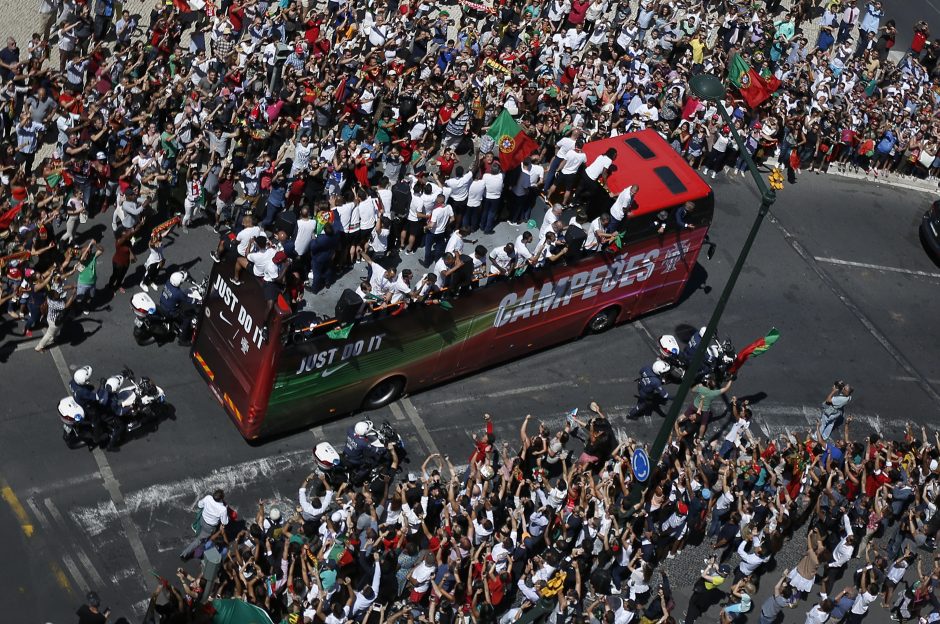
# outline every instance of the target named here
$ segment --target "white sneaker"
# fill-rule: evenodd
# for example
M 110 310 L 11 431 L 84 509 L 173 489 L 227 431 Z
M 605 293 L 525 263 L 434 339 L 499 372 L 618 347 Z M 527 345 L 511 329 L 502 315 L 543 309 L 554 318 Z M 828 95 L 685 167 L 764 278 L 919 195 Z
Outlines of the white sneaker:
M 711 174 L 711 178 L 714 179 L 716 178 L 717 173 L 714 171 L 712 171 Z
M 142 282 L 140 285 L 141 289 L 146 292 L 149 292 L 149 289 L 147 284 Z
M 156 291 L 160 289 L 159 288 L 155 283 L 151 283 L 150 286 L 152 288 Z
M 708 176 L 710 171 L 708 168 L 703 168 L 703 176 Z

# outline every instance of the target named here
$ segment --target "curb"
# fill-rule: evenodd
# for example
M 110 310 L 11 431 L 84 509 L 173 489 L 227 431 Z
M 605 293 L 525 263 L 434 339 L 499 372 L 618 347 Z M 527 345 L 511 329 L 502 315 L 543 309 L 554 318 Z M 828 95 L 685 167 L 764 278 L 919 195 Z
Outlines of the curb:
M 898 188 L 926 193 L 936 194 L 939 192 L 938 187 L 940 180 L 935 179 L 931 180 L 910 180 L 900 179 L 895 176 L 894 179 L 887 178 L 883 176 L 877 178 L 867 174 L 851 172 L 840 172 L 831 170 L 821 175 L 834 176 L 861 181 L 887 187 Z

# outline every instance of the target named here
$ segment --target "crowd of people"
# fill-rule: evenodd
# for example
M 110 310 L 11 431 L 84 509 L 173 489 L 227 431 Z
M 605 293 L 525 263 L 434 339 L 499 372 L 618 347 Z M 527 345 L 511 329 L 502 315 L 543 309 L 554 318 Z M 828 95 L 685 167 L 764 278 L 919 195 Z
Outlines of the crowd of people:
M 800 0 L 794 4 L 641 0 L 638 6 L 601 0 L 510 1 L 496 5 L 467 2 L 440 7 L 408 2 L 372 4 L 246 1 L 157 3 L 146 16 L 118 9 L 112 0 L 42 0 L 40 26 L 24 46 L 10 37 L 0 53 L 0 135 L 0 181 L 3 191 L 0 305 L 27 337 L 46 324 L 38 352 L 52 346 L 65 319 L 98 308 L 133 282 L 145 290 L 167 283 L 165 247 L 174 224 L 184 236 L 193 222 L 208 222 L 225 234 L 213 256 L 243 257 L 235 282 L 250 265 L 270 301 L 281 292 L 297 307 L 307 291 L 318 294 L 358 261 L 381 264 L 356 292 L 372 305 L 426 298 L 461 275 L 504 277 L 523 267 L 564 260 L 566 227 L 580 227 L 588 234 L 584 247 L 598 249 L 628 225 L 636 185 L 611 198 L 603 184 L 612 167 L 607 154 L 588 161 L 581 148 L 586 141 L 644 128 L 654 128 L 706 176 L 741 174 L 746 166 L 712 102 L 699 101 L 688 89 L 688 78 L 699 71 L 724 75 L 729 57 L 740 52 L 764 76 L 775 75 L 783 85 L 770 100 L 751 111 L 732 89 L 724 100 L 757 163 L 781 163 L 791 174 L 859 166 L 875 174 L 936 176 L 940 168 L 936 142 L 937 46 L 924 22 L 915 23 L 913 42 L 899 64 L 888 60 L 898 29 L 878 1 L 863 4 Z M 504 110 L 514 117 L 537 147 L 519 167 L 501 171 L 498 145 L 485 132 Z M 488 249 L 469 238 L 477 229 L 490 234 L 498 222 L 528 223 L 539 196 L 551 206 L 535 237 L 498 241 Z M 104 214 L 114 236 L 111 277 L 99 293 L 97 269 L 105 241 L 99 229 L 83 225 Z M 384 258 L 414 254 L 423 246 L 424 276 L 387 274 Z M 594 207 L 567 221 L 555 216 L 572 205 Z M 144 257 L 143 270 L 127 275 L 137 253 Z M 820 35 L 812 42 L 802 32 L 816 22 Z
M 194 538 L 180 554 L 185 561 L 215 551 L 221 562 L 212 578 L 177 569 L 177 581 L 162 580 L 153 597 L 154 615 L 160 622 L 209 621 L 214 613 L 205 603 L 218 599 L 239 599 L 265 609 L 275 623 L 513 622 L 534 608 L 548 622 L 654 623 L 708 621 L 775 623 L 785 609 L 801 609 L 798 620 L 813 624 L 863 621 L 875 602 L 888 608 L 892 620 L 934 622 L 940 615 L 940 602 L 935 592 L 940 576 L 940 558 L 932 554 L 940 520 L 936 511 L 940 480 L 940 436 L 908 426 L 900 439 L 853 435 L 853 418 L 845 413 L 855 389 L 839 381 L 823 401 L 815 429 L 768 438 L 756 434 L 759 409 L 731 395 L 727 417 L 709 401 L 718 395 L 697 385 L 690 409 L 678 419 L 659 467 L 654 470 L 644 497 L 630 497 L 639 484 L 630 460 L 641 444 L 630 438 L 618 441 L 603 408 L 592 402 L 589 420 L 570 413 L 556 430 L 525 417 L 516 440 L 497 439 L 491 417 L 485 414 L 481 432 L 474 435 L 467 465 L 456 467 L 448 456 L 432 455 L 400 480 L 384 475 L 358 488 L 345 483 L 336 488 L 317 472 L 301 482 L 294 509 L 261 502 L 253 515 L 242 516 L 226 504 L 225 491 L 214 491 L 199 501 Z M 687 548 L 703 546 L 712 552 L 691 588 L 676 588 L 665 568 Z M 776 559 L 790 541 L 802 558 L 788 570 Z M 758 602 L 758 585 L 767 597 Z

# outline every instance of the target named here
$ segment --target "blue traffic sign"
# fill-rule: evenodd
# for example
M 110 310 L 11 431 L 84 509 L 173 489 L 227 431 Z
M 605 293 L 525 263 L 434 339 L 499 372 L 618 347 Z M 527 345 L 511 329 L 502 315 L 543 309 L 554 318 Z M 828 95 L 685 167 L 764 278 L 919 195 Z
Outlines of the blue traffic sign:
M 644 482 L 650 477 L 650 464 L 648 456 L 645 450 L 641 448 L 637 448 L 634 452 L 632 458 L 632 468 L 635 478 L 640 482 Z

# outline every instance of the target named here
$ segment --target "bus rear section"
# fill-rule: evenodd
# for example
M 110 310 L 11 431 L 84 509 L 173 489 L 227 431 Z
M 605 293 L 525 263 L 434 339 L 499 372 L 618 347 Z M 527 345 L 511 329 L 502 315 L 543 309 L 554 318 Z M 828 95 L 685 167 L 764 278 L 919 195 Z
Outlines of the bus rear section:
M 264 329 L 267 315 L 266 305 L 260 282 L 250 276 L 237 288 L 231 282 L 234 270 L 234 262 L 216 263 L 210 276 L 210 282 L 191 355 L 197 369 L 206 381 L 211 391 L 246 439 L 257 439 L 271 390 L 280 344 L 277 338 L 284 309 L 276 305 L 267 332 L 273 339 L 267 341 Z

